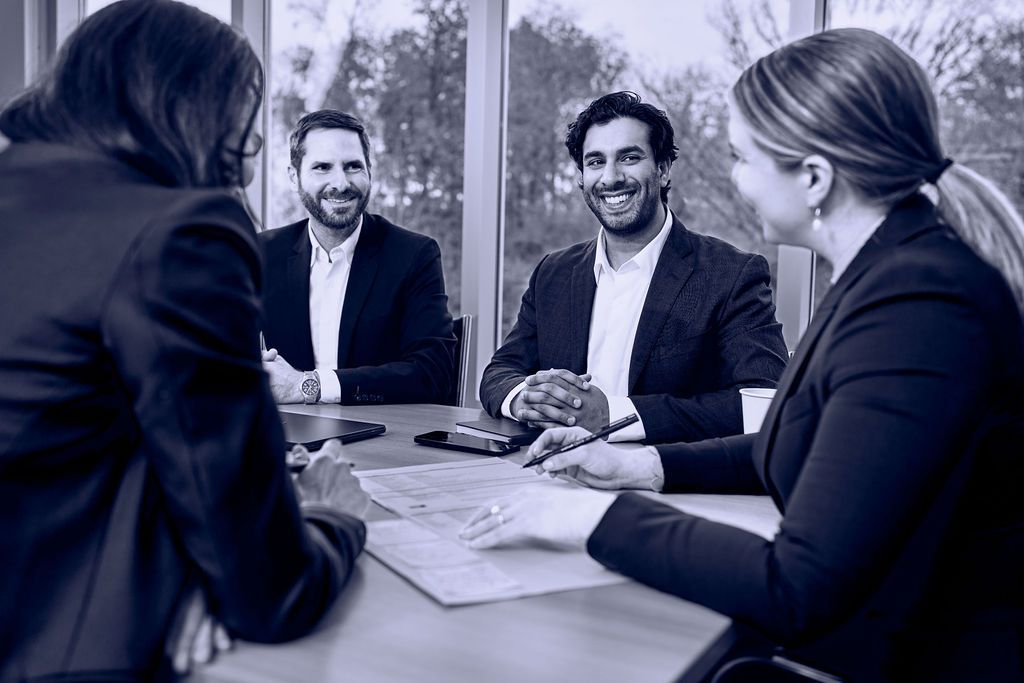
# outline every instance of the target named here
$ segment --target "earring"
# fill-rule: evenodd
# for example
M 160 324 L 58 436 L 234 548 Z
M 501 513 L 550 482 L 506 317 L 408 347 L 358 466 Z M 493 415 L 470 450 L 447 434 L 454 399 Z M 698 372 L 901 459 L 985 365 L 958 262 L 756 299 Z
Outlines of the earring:
M 820 206 L 814 208 L 814 218 L 811 225 L 812 231 L 817 232 L 822 228 L 821 211 Z

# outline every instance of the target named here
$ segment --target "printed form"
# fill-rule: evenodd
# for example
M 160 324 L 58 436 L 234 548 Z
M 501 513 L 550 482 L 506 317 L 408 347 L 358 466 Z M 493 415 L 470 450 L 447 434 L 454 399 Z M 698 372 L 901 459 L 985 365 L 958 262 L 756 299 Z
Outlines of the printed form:
M 523 545 L 486 550 L 470 550 L 457 536 L 473 513 L 480 507 L 526 486 L 573 487 L 569 483 L 552 479 L 498 458 L 482 460 L 360 471 L 355 472 L 368 494 L 380 505 L 400 516 L 396 519 L 368 522 L 367 551 L 443 605 L 457 605 L 494 601 L 623 582 L 628 579 L 606 569 L 582 551 L 554 550 Z
M 485 550 L 470 550 L 457 536 L 476 509 L 526 486 L 575 487 L 572 483 L 556 480 L 496 457 L 469 461 L 361 471 L 356 471 L 364 489 L 377 503 L 400 517 L 396 519 L 368 522 L 367 551 L 443 605 L 457 605 L 479 603 L 624 582 L 628 579 L 603 567 L 583 552 L 523 545 Z M 770 539 L 776 534 L 780 516 L 768 496 L 707 495 L 703 494 L 663 495 L 650 493 L 651 498 L 704 518 L 736 526 Z

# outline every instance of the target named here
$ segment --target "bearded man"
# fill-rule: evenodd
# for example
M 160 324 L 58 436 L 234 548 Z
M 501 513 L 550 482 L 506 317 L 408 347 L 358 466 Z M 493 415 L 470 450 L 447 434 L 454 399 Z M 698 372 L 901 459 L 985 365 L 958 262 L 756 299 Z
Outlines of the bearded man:
M 335 110 L 322 110 L 303 115 L 290 135 L 289 177 L 308 215 L 306 219 L 259 235 L 265 259 L 263 332 L 267 349 L 262 357 L 277 403 L 339 403 L 348 405 L 382 403 L 443 403 L 449 395 L 454 379 L 454 334 L 445 291 L 440 250 L 435 240 L 396 226 L 381 216 L 365 212 L 371 190 L 370 144 L 364 125 L 353 115 Z
M 739 387 L 774 387 L 788 356 L 771 296 L 769 265 L 763 256 L 743 252 L 721 240 L 689 231 L 667 206 L 671 168 L 677 156 L 673 129 L 667 115 L 631 92 L 616 92 L 594 100 L 569 126 L 565 145 L 576 166 L 578 187 L 601 227 L 596 238 L 546 256 L 533 272 L 515 325 L 483 373 L 480 392 L 482 404 L 491 416 L 504 416 L 545 428 L 576 424 L 593 432 L 611 422 L 634 413 L 641 419 L 609 437 L 610 441 L 679 442 L 742 433 Z

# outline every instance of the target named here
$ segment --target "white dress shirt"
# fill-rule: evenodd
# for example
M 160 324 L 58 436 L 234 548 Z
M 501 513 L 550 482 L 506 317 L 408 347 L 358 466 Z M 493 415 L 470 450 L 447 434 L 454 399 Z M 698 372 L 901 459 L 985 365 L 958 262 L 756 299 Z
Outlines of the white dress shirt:
M 334 371 L 338 364 L 338 348 L 340 324 L 353 256 L 361 232 L 362 222 L 361 218 L 355 231 L 341 244 L 327 252 L 318 242 L 311 228 L 307 228 L 311 244 L 309 309 L 312 341 L 316 369 L 320 377 L 321 391 L 321 402 L 336 403 L 340 401 L 341 392 L 340 381 Z
M 628 397 L 628 379 L 630 362 L 637 329 L 654 272 L 673 225 L 673 214 L 666 210 L 666 219 L 659 233 L 639 252 L 616 269 L 612 268 L 607 256 L 604 229 L 600 233 L 593 267 L 596 286 L 588 341 L 587 368 L 592 377 L 591 383 L 603 391 L 608 400 L 610 423 L 636 412 L 634 404 Z M 609 436 L 608 441 L 637 441 L 645 439 L 646 433 L 641 420 Z M 509 392 L 502 404 L 502 415 L 516 419 L 511 412 L 511 402 L 527 386 L 523 381 Z

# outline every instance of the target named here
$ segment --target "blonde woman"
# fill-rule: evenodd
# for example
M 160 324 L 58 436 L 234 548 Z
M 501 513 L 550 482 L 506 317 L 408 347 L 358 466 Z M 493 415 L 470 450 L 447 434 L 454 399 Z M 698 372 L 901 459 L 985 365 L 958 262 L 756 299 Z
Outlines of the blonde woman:
M 519 496 L 488 505 L 463 532 L 475 548 L 533 537 L 583 546 L 601 563 L 660 589 L 720 611 L 787 649 L 788 656 L 852 680 L 1020 680 L 1024 618 L 1024 509 L 1021 504 L 1024 385 L 1024 229 L 1019 215 L 989 181 L 945 156 L 939 140 L 935 101 L 922 68 L 892 42 L 868 30 L 831 30 L 790 44 L 761 59 L 742 74 L 730 93 L 729 137 L 736 161 L 732 177 L 740 193 L 760 214 L 769 240 L 810 247 L 833 265 L 834 281 L 790 362 L 760 433 L 623 453 L 601 442 L 547 460 L 543 471 L 570 475 L 590 487 L 770 494 L 784 517 L 773 541 L 686 514 L 646 497 L 579 491 Z M 546 432 L 531 450 L 534 454 L 580 436 L 579 428 Z

